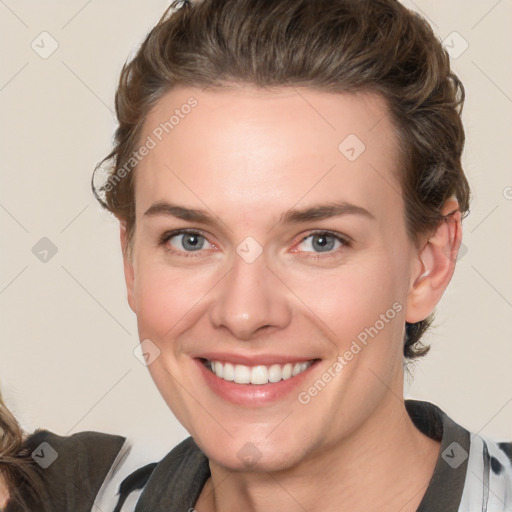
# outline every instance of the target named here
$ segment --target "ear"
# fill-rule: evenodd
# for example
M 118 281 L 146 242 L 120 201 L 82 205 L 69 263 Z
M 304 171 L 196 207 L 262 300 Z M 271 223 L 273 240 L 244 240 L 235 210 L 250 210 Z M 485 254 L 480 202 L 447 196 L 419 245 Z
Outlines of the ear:
M 406 321 L 410 323 L 415 323 L 425 319 L 434 309 L 441 298 L 453 275 L 457 257 L 462 238 L 461 214 L 459 210 L 458 200 L 451 198 L 444 205 L 442 211 L 444 218 L 423 246 L 418 251 L 418 261 L 414 273 L 411 277 L 411 286 L 407 302 Z
M 123 260 L 124 273 L 127 290 L 127 297 L 129 305 L 132 310 L 136 313 L 134 293 L 134 269 L 131 254 L 128 247 L 128 243 L 126 225 L 124 222 L 120 222 L 120 238 Z

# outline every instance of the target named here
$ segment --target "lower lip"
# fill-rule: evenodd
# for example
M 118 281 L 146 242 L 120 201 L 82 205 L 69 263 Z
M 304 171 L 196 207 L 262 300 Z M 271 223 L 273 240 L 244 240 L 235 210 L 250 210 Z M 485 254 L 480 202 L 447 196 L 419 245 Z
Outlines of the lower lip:
M 299 374 L 286 380 L 282 380 L 276 383 L 270 383 L 262 385 L 244 384 L 240 384 L 222 379 L 216 376 L 213 372 L 207 369 L 201 359 L 194 359 L 199 368 L 208 386 L 218 395 L 222 398 L 237 405 L 250 406 L 256 407 L 272 403 L 284 397 L 300 387 L 309 374 L 319 361 L 314 361 L 306 370 Z

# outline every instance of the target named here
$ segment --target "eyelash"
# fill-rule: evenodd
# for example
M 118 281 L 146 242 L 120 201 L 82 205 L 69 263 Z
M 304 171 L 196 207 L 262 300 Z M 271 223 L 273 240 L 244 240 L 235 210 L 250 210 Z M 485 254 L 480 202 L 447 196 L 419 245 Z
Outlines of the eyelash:
M 343 245 L 336 250 L 324 253 L 312 253 L 305 251 L 307 255 L 301 257 L 315 259 L 317 260 L 323 258 L 337 256 L 340 251 L 344 248 L 351 247 L 351 241 L 345 234 L 344 236 L 327 230 L 313 230 L 299 240 L 298 245 L 314 235 L 327 235 L 332 237 Z M 194 252 L 201 253 L 201 250 L 195 251 L 178 251 L 172 248 L 168 244 L 169 240 L 176 236 L 187 234 L 198 235 L 202 237 L 207 241 L 208 240 L 205 234 L 199 230 L 191 229 L 180 229 L 178 230 L 168 231 L 159 236 L 158 245 L 163 246 L 166 252 L 187 257 L 200 257 L 200 254 L 195 255 Z
M 194 254 L 195 251 L 178 251 L 172 248 L 167 244 L 170 239 L 176 236 L 184 234 L 190 234 L 202 236 L 207 241 L 207 237 L 202 232 L 198 230 L 188 229 L 180 229 L 166 232 L 161 235 L 159 239 L 158 245 L 163 246 L 166 252 L 174 254 L 181 255 L 187 257 L 199 257 L 201 254 Z M 203 251 L 197 251 L 198 253 Z
M 301 255 L 300 257 L 312 259 L 316 260 L 339 256 L 342 250 L 351 247 L 351 240 L 345 235 L 341 235 L 331 231 L 325 230 L 313 230 L 306 235 L 300 238 L 298 243 L 302 243 L 309 238 L 318 235 L 326 235 L 332 237 L 342 245 L 337 249 L 325 253 L 321 253 L 310 252 L 304 251 L 305 255 Z

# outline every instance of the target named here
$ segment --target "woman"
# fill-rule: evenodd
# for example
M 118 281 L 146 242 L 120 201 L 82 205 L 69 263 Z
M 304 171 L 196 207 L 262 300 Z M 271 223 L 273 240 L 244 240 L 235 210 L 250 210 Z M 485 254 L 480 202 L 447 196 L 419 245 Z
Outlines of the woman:
M 353 1 L 345 0 L 207 0 L 176 3 L 147 37 L 137 54 L 122 72 L 116 99 L 118 124 L 107 181 L 96 191 L 102 204 L 118 218 L 129 305 L 136 312 L 142 351 L 151 375 L 168 406 L 191 435 L 161 461 L 128 475 L 110 496 L 100 488 L 110 488 L 108 474 L 121 450 L 122 437 L 93 451 L 97 443 L 86 443 L 90 463 L 72 464 L 77 455 L 66 458 L 67 479 L 56 468 L 79 444 L 77 436 L 44 438 L 58 456 L 44 471 L 36 469 L 53 493 L 47 502 L 57 510 L 77 510 L 72 501 L 85 496 L 80 507 L 116 511 L 339 511 L 505 511 L 512 507 L 511 444 L 484 439 L 464 429 L 433 404 L 403 399 L 403 364 L 428 352 L 420 341 L 452 276 L 461 239 L 461 221 L 469 207 L 469 187 L 461 166 L 464 133 L 460 117 L 464 94 L 461 82 L 451 71 L 448 56 L 425 21 L 392 0 Z M 63 489 L 92 480 L 92 486 L 63 498 Z M 35 441 L 32 453 L 47 458 Z M 107 453 L 103 466 L 96 464 Z
M 303 510 L 502 511 L 511 506 L 512 476 L 509 444 L 499 444 L 470 433 L 431 403 L 403 400 L 403 364 L 428 352 L 420 341 L 452 276 L 461 240 L 461 219 L 469 210 L 469 187 L 460 162 L 465 137 L 460 116 L 465 90 L 450 68 L 449 56 L 426 22 L 395 1 L 295 0 L 205 0 L 175 3 L 176 11 L 166 13 L 122 72 L 116 97 L 118 124 L 107 180 L 96 192 L 102 204 L 119 219 L 129 305 L 136 314 L 141 345 L 151 376 L 167 404 L 191 436 L 154 467 L 141 491 L 125 486 L 116 510 L 281 511 Z M 136 505 L 123 505 L 125 498 L 136 495 Z
M 23 433 L 16 419 L 7 408 L 0 394 L 0 506 L 3 511 L 9 502 L 8 510 L 15 510 L 17 505 L 19 510 L 29 510 L 36 503 L 43 503 L 44 490 L 41 486 L 41 481 L 35 461 L 31 458 L 24 441 Z M 47 510 L 46 504 L 40 510 Z
M 78 511 L 89 512 L 102 488 L 121 459 L 126 453 L 127 446 L 123 437 L 93 432 L 83 432 L 70 436 L 62 437 L 46 430 L 39 429 L 31 435 L 25 435 L 16 419 L 7 407 L 0 394 L 0 509 L 9 512 L 51 512 Z

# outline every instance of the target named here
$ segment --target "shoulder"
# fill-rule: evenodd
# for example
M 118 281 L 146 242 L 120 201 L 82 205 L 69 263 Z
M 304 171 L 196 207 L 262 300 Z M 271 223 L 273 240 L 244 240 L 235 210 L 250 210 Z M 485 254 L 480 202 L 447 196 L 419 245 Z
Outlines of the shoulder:
M 116 462 L 126 447 L 126 438 L 122 436 L 90 431 L 77 433 L 69 436 L 62 436 L 47 430 L 38 429 L 25 441 L 25 449 L 35 462 L 40 485 L 44 492 L 42 499 L 50 510 L 81 512 L 91 510 L 97 494 L 104 483 Z M 23 492 L 29 493 L 29 489 L 19 490 Z
M 175 447 L 157 463 L 148 464 L 127 475 L 119 485 L 117 491 L 118 497 L 115 510 L 122 512 L 131 512 L 135 510 L 150 510 L 154 512 L 173 510 L 178 502 L 184 510 L 193 508 L 202 489 L 210 474 L 208 460 L 191 436 Z
M 406 408 L 415 425 L 426 435 L 440 442 L 440 451 L 434 473 L 425 494 L 419 511 L 448 510 L 456 510 L 460 512 L 503 512 L 512 510 L 512 441 L 499 441 L 485 437 L 466 429 L 447 415 L 442 409 L 432 403 L 414 400 L 406 400 Z
M 471 444 L 468 456 L 468 469 L 465 482 L 464 491 L 461 501 L 461 511 L 470 510 L 471 504 L 480 503 L 485 504 L 487 512 L 504 512 L 512 509 L 512 441 L 499 441 L 472 433 L 471 438 Z
M 37 429 L 27 440 L 26 445 L 28 449 L 32 450 L 32 458 L 44 469 L 48 469 L 52 466 L 56 469 L 64 469 L 64 465 L 69 470 L 68 466 L 72 465 L 74 471 L 81 472 L 88 475 L 91 469 L 93 473 L 100 472 L 111 464 L 126 442 L 126 438 L 122 436 L 92 431 L 86 431 L 67 436 L 62 436 L 47 430 Z

